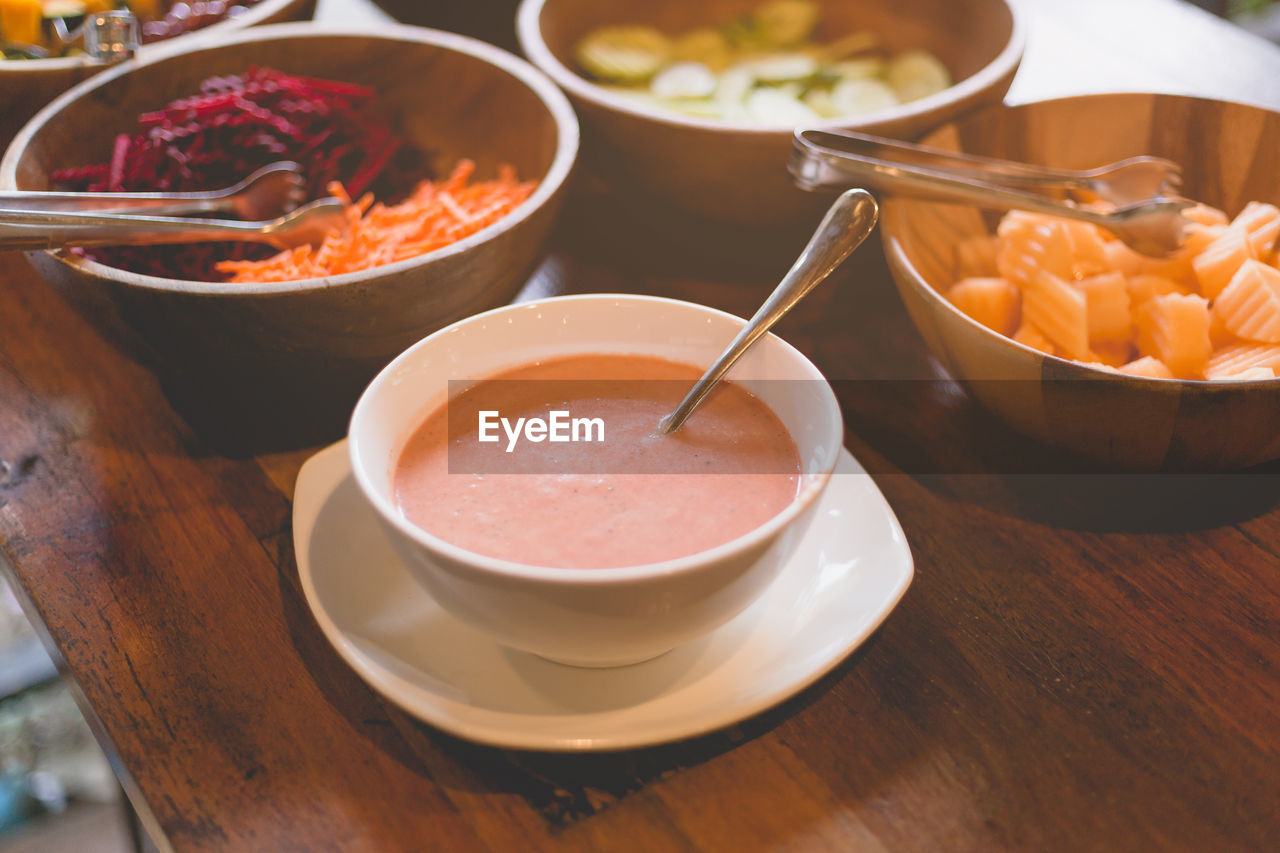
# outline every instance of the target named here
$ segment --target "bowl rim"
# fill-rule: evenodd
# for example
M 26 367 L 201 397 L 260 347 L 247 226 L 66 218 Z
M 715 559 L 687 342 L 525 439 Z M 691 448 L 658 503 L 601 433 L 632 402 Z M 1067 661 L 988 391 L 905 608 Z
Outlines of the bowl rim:
M 636 304 L 656 305 L 745 325 L 746 319 L 705 305 L 666 297 L 620 293 L 593 293 L 556 296 L 502 306 L 459 320 L 417 341 L 393 360 L 370 382 L 352 410 L 347 437 L 352 473 L 362 493 L 386 523 L 420 547 L 439 553 L 455 563 L 467 566 L 470 571 L 512 580 L 545 582 L 561 586 L 604 586 L 689 574 L 750 549 L 781 533 L 811 506 L 824 491 L 832 475 L 843 444 L 844 427 L 841 407 L 827 379 L 810 359 L 785 340 L 771 333 L 766 334 L 813 379 L 820 380 L 825 393 L 820 392 L 837 429 L 835 447 L 822 447 L 827 457 L 784 509 L 750 531 L 714 547 L 670 560 L 627 566 L 589 569 L 541 566 L 485 555 L 460 547 L 410 522 L 374 487 L 360 459 L 361 438 L 356 426 L 367 419 L 372 397 L 380 386 L 393 382 L 393 375 L 423 348 L 461 328 L 506 313 L 567 304 L 628 302 Z
M 573 96 L 599 107 L 676 128 L 743 133 L 758 137 L 785 136 L 789 138 L 796 126 L 775 126 L 704 118 L 640 106 L 612 93 L 582 76 L 561 62 L 551 51 L 542 37 L 540 21 L 542 12 L 549 0 L 521 0 L 517 13 L 517 39 L 528 59 Z M 1011 24 L 1010 38 L 996 56 L 970 76 L 935 94 L 887 109 L 855 116 L 817 119 L 802 126 L 822 129 L 845 128 L 868 128 L 917 118 L 945 106 L 974 98 L 1017 68 L 1024 54 L 1027 35 L 1026 17 L 1016 1 L 997 0 L 1009 13 Z
M 557 130 L 556 150 L 552 162 L 532 194 L 506 216 L 459 241 L 419 256 L 365 270 L 324 277 L 263 283 L 206 282 L 157 276 L 124 270 L 60 250 L 42 250 L 61 263 L 91 275 L 146 290 L 214 297 L 223 296 L 252 297 L 341 287 L 405 271 L 472 250 L 529 219 L 563 189 L 576 161 L 581 138 L 577 118 L 567 98 L 545 75 L 528 62 L 504 50 L 474 38 L 438 30 L 399 24 L 377 24 L 354 28 L 305 22 L 291 22 L 247 28 L 225 39 L 180 51 L 172 51 L 142 60 L 122 63 L 74 86 L 46 105 L 22 127 L 0 159 L 0 187 L 16 188 L 16 165 L 35 133 L 64 108 L 97 88 L 107 86 L 138 68 L 150 67 L 176 58 L 236 45 L 285 40 L 319 38 L 370 39 L 424 45 L 466 55 L 495 67 L 526 86 L 537 97 L 552 118 Z
M 147 59 L 157 58 L 173 49 L 173 45 L 179 44 L 178 53 L 200 48 L 199 40 L 216 39 L 220 36 L 239 30 L 257 26 L 270 17 L 294 6 L 301 6 L 317 0 L 261 0 L 236 18 L 224 18 L 205 26 L 171 38 L 148 44 L 139 45 L 138 56 Z M 63 71 L 98 67 L 109 69 L 111 65 L 97 65 L 86 56 L 77 56 L 27 60 L 0 67 L 0 78 L 8 73 L 21 74 L 35 74 L 43 72 Z M 36 66 L 31 68 L 22 67 L 28 65 Z
M 1235 389 L 1266 388 L 1280 383 L 1280 375 L 1270 379 L 1226 380 L 1150 377 L 1121 373 L 1115 369 L 1095 366 L 1037 350 L 985 326 L 961 311 L 926 279 L 911 261 L 903 244 L 895 233 L 899 219 L 907 215 L 899 210 L 900 203 L 918 200 L 889 197 L 882 202 L 881 241 L 890 270 L 904 276 L 935 305 L 941 305 L 948 315 L 959 319 L 964 326 L 999 344 L 1059 366 L 1082 372 L 1089 378 L 1106 378 L 1167 391 L 1191 388 L 1197 392 L 1220 393 Z M 1252 103 L 1171 93 L 1125 91 L 1078 94 L 1012 104 L 995 104 L 947 122 L 929 131 L 920 142 L 927 145 L 929 137 L 1000 111 L 1014 111 L 1066 102 L 1099 99 L 1152 98 L 1194 101 L 1231 105 L 1280 115 L 1277 111 Z

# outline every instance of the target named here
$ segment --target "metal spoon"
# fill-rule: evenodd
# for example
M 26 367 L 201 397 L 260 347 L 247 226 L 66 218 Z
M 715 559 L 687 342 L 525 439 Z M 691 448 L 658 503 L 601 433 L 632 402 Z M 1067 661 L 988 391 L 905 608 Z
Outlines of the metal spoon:
M 0 249 L 51 249 L 75 246 L 138 245 L 208 241 L 243 241 L 267 243 L 278 249 L 287 249 L 304 244 L 318 245 L 331 231 L 344 231 L 347 225 L 345 206 L 339 199 L 329 198 L 310 203 L 284 216 L 267 221 L 245 222 L 227 220 L 93 213 L 0 210 Z
M 807 245 L 778 286 L 713 364 L 695 384 L 675 410 L 659 423 L 659 432 L 669 434 L 678 430 L 742 354 L 758 340 L 801 299 L 840 265 L 874 228 L 879 208 L 870 193 L 861 189 L 850 189 L 840 195 L 828 211 Z

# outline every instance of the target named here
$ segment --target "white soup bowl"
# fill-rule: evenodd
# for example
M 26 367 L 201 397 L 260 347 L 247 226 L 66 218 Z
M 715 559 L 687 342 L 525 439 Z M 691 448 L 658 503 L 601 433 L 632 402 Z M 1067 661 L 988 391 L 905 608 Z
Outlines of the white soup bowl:
M 554 298 L 500 308 L 465 319 L 428 336 L 397 357 L 370 383 L 355 408 L 349 428 L 349 447 L 355 480 L 378 514 L 399 556 L 443 609 L 503 645 L 574 666 L 614 666 L 644 661 L 710 632 L 743 611 L 764 592 L 794 550 L 833 471 L 842 445 L 843 425 L 837 398 L 816 367 L 796 349 L 772 334 L 762 339 L 736 364 L 729 377 L 759 397 L 781 420 L 798 447 L 802 473 L 797 495 L 783 511 L 746 534 L 712 549 L 665 561 L 621 568 L 556 568 L 527 565 L 465 550 L 408 521 L 396 505 L 392 473 L 402 446 L 427 415 L 448 400 L 451 380 L 474 381 L 545 358 L 583 354 L 649 355 L 698 366 L 708 365 L 745 323 L 743 319 L 697 304 L 644 296 L 597 294 Z

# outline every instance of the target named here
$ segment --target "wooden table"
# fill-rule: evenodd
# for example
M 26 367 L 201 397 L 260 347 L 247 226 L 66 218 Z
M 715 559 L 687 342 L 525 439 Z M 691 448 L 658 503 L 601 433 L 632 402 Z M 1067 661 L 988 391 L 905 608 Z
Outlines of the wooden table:
M 290 497 L 296 470 L 313 449 L 230 456 L 175 411 L 145 360 L 114 345 L 38 280 L 21 256 L 0 257 L 0 545 L 28 606 L 77 691 L 148 830 L 161 847 L 184 850 L 613 849 L 1274 849 L 1280 822 L 1280 466 L 1221 477 L 1082 476 L 989 418 L 948 381 L 873 382 L 887 363 L 930 377 L 931 366 L 891 287 L 878 250 L 868 245 L 780 328 L 840 385 L 851 449 L 870 470 L 902 522 L 914 554 L 917 576 L 901 605 L 860 651 L 799 697 L 737 727 L 691 741 L 619 754 L 556 755 L 507 752 L 454 740 L 392 708 L 341 662 L 319 632 L 300 592 L 290 537 Z M 1129 87 L 1206 94 L 1280 107 L 1280 51 L 1170 0 L 1043 2 L 1027 4 L 1034 25 L 1028 56 L 1010 99 Z M 768 290 L 776 264 L 743 271 L 672 244 L 624 242 L 600 226 L 599 198 L 583 193 L 570 208 L 530 292 L 621 290 L 671 294 L 747 314 Z M 362 13 L 354 0 L 325 0 L 321 17 L 349 19 Z

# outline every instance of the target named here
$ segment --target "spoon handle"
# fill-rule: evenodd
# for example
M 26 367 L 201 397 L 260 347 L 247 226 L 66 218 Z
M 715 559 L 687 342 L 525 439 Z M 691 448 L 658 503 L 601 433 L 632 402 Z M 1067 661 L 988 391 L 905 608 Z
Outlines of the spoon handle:
M 803 251 L 778 286 L 715 362 L 697 382 L 674 411 L 660 422 L 659 429 L 662 434 L 669 434 L 677 430 L 744 352 L 750 347 L 799 301 L 834 270 L 867 236 L 875 226 L 879 209 L 868 191 L 854 188 L 842 193 L 827 212 Z

